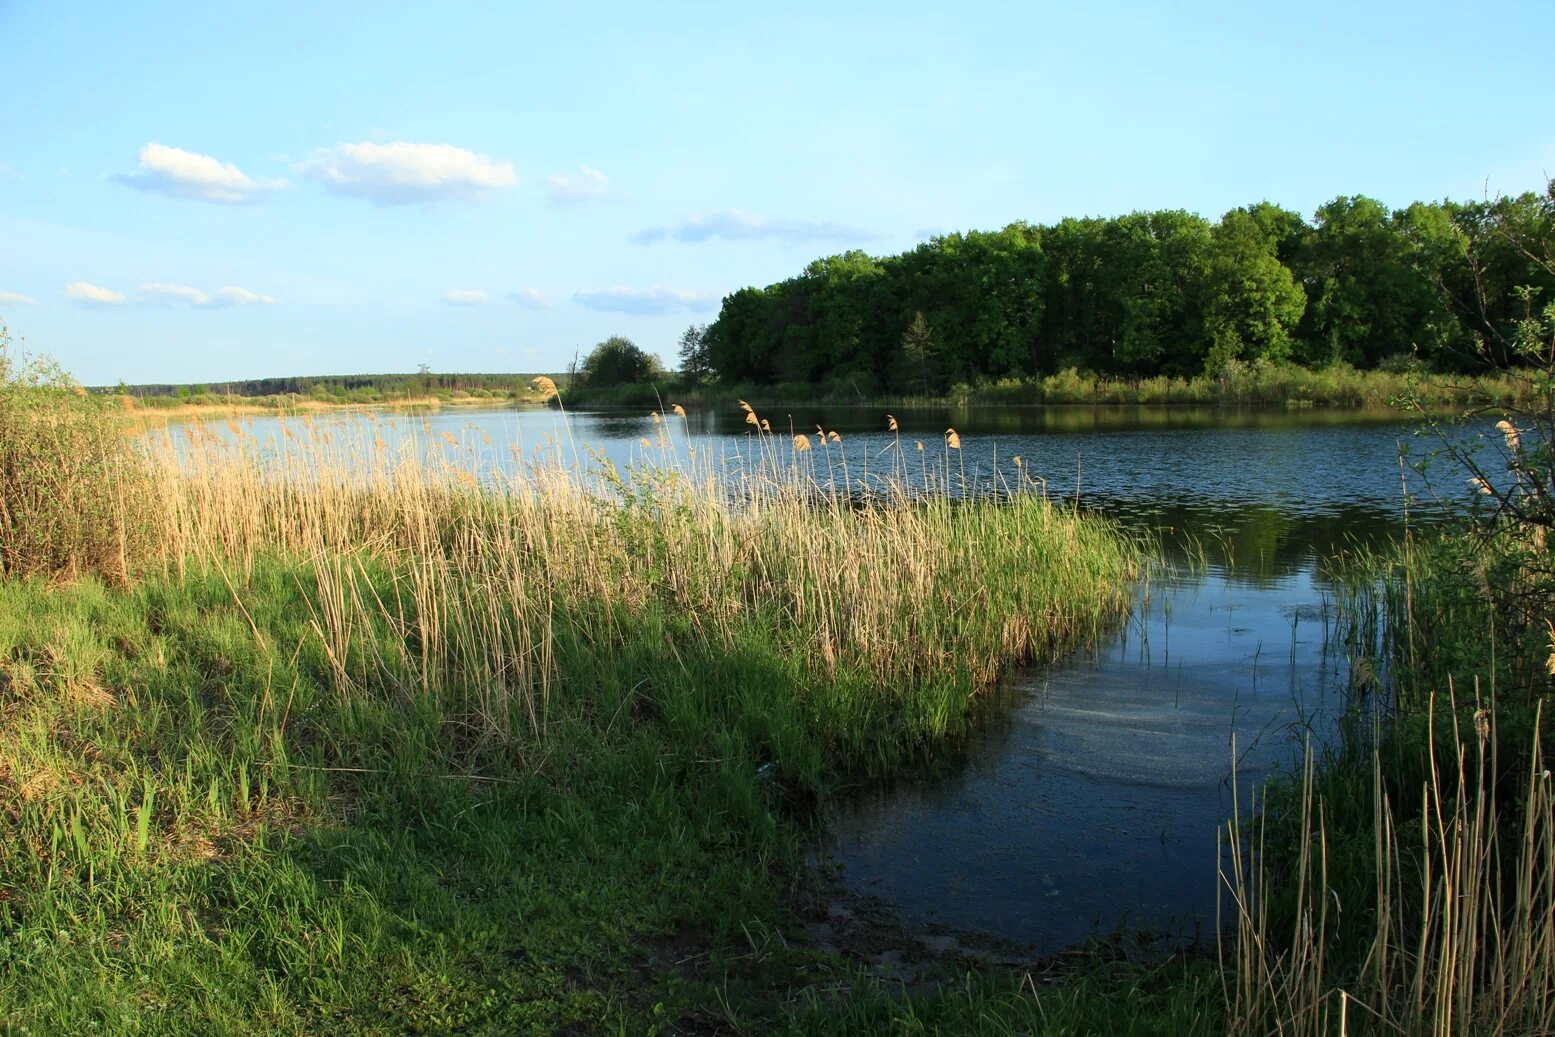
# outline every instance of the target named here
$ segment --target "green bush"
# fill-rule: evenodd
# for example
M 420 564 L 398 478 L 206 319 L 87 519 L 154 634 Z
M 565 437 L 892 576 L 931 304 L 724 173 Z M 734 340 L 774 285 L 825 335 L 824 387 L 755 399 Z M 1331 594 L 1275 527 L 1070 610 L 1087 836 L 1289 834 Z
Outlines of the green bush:
M 89 573 L 114 583 L 123 582 L 146 529 L 135 514 L 148 489 L 146 471 L 120 420 L 117 399 L 88 393 L 50 362 L 16 356 L 7 329 L 0 323 L 0 577 L 66 578 Z

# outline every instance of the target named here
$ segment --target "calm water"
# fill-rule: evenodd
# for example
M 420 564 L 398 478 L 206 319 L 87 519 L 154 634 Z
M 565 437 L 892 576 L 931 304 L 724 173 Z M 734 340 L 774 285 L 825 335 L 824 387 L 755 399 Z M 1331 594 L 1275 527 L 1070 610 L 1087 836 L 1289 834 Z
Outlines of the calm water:
M 1306 731 L 1322 731 L 1344 699 L 1345 662 L 1326 636 L 1336 621 L 1332 600 L 1310 565 L 1252 581 L 1217 567 L 1202 577 L 1153 587 L 1125 632 L 1096 650 L 1018 680 L 1008 709 L 974 736 L 965 764 L 949 774 L 903 780 L 856 796 L 834 818 L 825 850 L 842 868 L 848 888 L 891 904 L 905 921 L 976 928 L 1048 953 L 1128 926 L 1190 939 L 1212 932 L 1216 905 L 1217 827 L 1231 814 L 1233 745 L 1243 810 L 1252 784 L 1290 762 Z
M 1023 675 L 1007 693 L 1008 705 L 974 737 L 958 765 L 858 793 L 832 816 L 822 854 L 840 866 L 844 887 L 884 902 L 905 921 L 975 928 L 1049 952 L 1125 926 L 1190 934 L 1215 924 L 1217 831 L 1231 810 L 1233 744 L 1243 786 L 1293 762 L 1304 733 L 1321 729 L 1342 702 L 1345 663 L 1329 642 L 1335 608 L 1319 562 L 1357 542 L 1381 542 L 1402 528 L 1405 486 L 1400 450 L 1422 451 L 1405 422 L 1323 412 L 1291 413 L 1213 408 L 1059 407 L 901 409 L 899 435 L 887 432 L 883 408 L 787 408 L 768 414 L 780 462 L 794 462 L 789 431 L 838 430 L 841 441 L 796 459 L 820 478 L 862 480 L 901 464 L 938 467 L 960 485 L 987 486 L 1016 478 L 1013 456 L 1056 497 L 1074 498 L 1135 528 L 1204 544 L 1212 564 L 1198 575 L 1157 582 L 1141 592 L 1134 618 L 1116 637 L 1056 666 Z M 423 416 L 375 418 L 378 437 L 481 466 L 516 467 L 519 458 L 548 457 L 585 468 L 603 459 L 622 467 L 696 458 L 734 468 L 755 462 L 759 448 L 740 410 L 733 408 L 668 419 L 662 428 L 646 413 L 570 414 L 570 429 L 554 411 L 451 409 Z M 273 418 L 245 423 L 259 441 L 281 435 Z M 963 439 L 960 452 L 946 452 L 943 433 L 953 426 Z M 1429 519 L 1432 507 L 1416 502 L 1412 514 Z

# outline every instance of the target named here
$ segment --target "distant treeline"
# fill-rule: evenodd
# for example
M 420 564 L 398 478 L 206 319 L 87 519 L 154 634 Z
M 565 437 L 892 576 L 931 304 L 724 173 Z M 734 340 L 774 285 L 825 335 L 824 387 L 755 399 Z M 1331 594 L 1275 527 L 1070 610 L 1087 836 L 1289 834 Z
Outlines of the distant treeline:
M 1537 307 L 1555 300 L 1555 274 L 1530 259 L 1525 247 L 1550 241 L 1555 217 L 1554 185 L 1550 192 L 1477 203 L 1417 203 L 1395 212 L 1366 196 L 1339 197 L 1318 209 L 1313 220 L 1267 202 L 1232 210 L 1215 223 L 1183 210 L 1139 212 L 1115 218 L 1066 219 L 1048 227 L 1016 222 L 1000 231 L 945 234 L 897 256 L 874 257 L 858 251 L 814 261 L 797 277 L 763 288 L 746 288 L 729 295 L 701 343 L 701 360 L 725 382 L 847 384 L 860 393 L 943 394 L 950 385 L 1046 377 L 1072 368 L 1120 378 L 1213 374 L 1260 362 L 1320 367 L 1337 362 L 1364 369 L 1421 366 L 1448 372 L 1509 363 L 1509 336 L 1527 311 L 1522 286 L 1534 286 Z
M 103 389 L 140 398 L 214 396 L 262 397 L 290 395 L 330 398 L 351 398 L 374 397 L 386 399 L 430 396 L 442 393 L 504 393 L 523 392 L 532 375 L 515 373 L 437 373 L 427 371 L 407 374 L 358 374 L 350 375 L 278 377 L 205 383 L 120 385 Z

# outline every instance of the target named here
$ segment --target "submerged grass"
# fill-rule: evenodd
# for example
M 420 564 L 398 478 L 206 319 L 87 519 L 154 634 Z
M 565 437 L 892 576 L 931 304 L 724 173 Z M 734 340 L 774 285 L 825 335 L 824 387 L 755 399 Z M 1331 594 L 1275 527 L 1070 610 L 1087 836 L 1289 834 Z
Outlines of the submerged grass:
M 590 478 L 555 460 L 504 474 L 385 448 L 336 426 L 302 421 L 274 445 L 200 431 L 135 453 L 135 480 L 67 491 L 59 507 L 105 492 L 136 530 L 120 562 L 104 568 L 90 552 L 0 580 L 0 801 L 12 837 L 0 843 L 0 1025 L 29 1033 L 740 1032 L 1179 1032 L 1214 1015 L 1214 986 L 1202 967 L 1184 967 L 1185 983 L 1124 967 L 1047 985 L 994 973 L 911 992 L 807 946 L 791 895 L 819 810 L 841 780 L 885 771 L 958 735 L 978 695 L 1015 662 L 1053 657 L 1121 615 L 1140 554 L 1108 525 L 1024 492 L 1001 504 L 923 497 L 856 501 L 768 461 L 724 479 L 688 463 Z

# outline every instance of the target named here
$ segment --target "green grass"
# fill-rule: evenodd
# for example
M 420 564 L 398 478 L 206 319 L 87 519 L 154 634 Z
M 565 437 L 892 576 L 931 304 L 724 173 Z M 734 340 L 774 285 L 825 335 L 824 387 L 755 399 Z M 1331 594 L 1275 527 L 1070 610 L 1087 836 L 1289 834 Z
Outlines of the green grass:
M 1213 1016 L 1215 987 L 1204 967 L 1105 967 L 1022 987 L 1023 976 L 948 966 L 942 986 L 910 994 L 837 956 L 809 949 L 794 888 L 818 819 L 842 782 L 902 765 L 958 737 L 990 675 L 1028 652 L 1057 653 L 1120 610 L 1136 553 L 1107 528 L 1030 499 L 1011 507 L 918 508 L 919 534 L 944 543 L 954 566 L 915 555 L 924 596 L 900 599 L 896 613 L 925 639 L 917 669 L 879 670 L 883 658 L 840 640 L 829 658 L 808 648 L 829 597 L 801 619 L 772 590 L 809 572 L 776 525 L 750 558 L 765 571 L 676 573 L 675 523 L 636 510 L 593 530 L 594 564 L 623 566 L 594 585 L 556 583 L 547 604 L 554 674 L 538 727 L 521 695 L 505 701 L 511 718 L 476 717 L 493 702 L 464 687 L 455 646 L 448 681 L 425 683 L 404 643 L 420 626 L 412 591 L 416 558 L 391 551 L 353 555 L 363 599 L 388 603 L 351 612 L 346 681 L 327 648 L 328 567 L 300 551 L 263 552 L 149 568 L 128 586 L 14 579 L 0 583 L 0 785 L 12 837 L 0 846 L 0 1024 L 15 1032 L 192 1033 L 858 1032 L 1174 1033 Z M 818 529 L 843 550 L 893 543 L 868 530 L 892 516 L 823 509 Z M 749 603 L 715 624 L 682 606 L 688 592 L 716 610 L 730 593 Z M 494 520 L 476 493 L 457 509 L 475 530 Z M 1051 625 L 1049 634 L 1009 626 L 1012 615 Z M 693 520 L 681 535 L 728 532 Z M 438 570 L 447 581 L 480 576 L 458 567 Z
M 875 406 L 934 405 L 1180 405 L 1246 405 L 1299 408 L 1323 407 L 1404 411 L 1479 406 L 1502 407 L 1538 398 L 1532 379 L 1522 372 L 1489 372 L 1477 375 L 1433 375 L 1423 371 L 1360 370 L 1343 364 L 1314 369 L 1275 364 L 1237 364 L 1218 374 L 1178 377 L 1120 378 L 1070 368 L 1044 377 L 1011 378 L 945 385 L 934 392 L 861 393 L 845 379 L 822 385 L 791 383 L 766 386 L 718 383 L 692 388 L 669 378 L 660 383 L 571 389 L 565 392 L 569 406 L 660 406 L 662 402 L 727 405 L 734 398 L 761 399 L 775 405 L 826 403 Z

